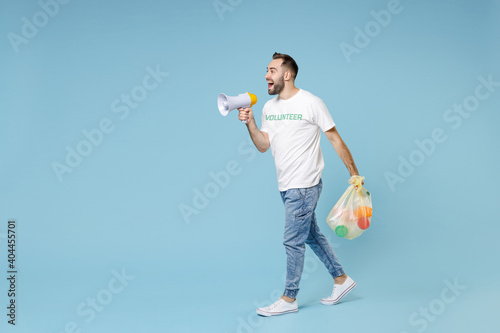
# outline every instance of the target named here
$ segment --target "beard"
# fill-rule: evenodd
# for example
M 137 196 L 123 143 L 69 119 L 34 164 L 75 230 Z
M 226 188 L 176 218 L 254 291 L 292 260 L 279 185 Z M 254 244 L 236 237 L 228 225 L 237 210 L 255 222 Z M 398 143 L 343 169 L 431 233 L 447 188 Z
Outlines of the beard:
M 277 81 L 275 81 L 270 89 L 268 89 L 268 93 L 269 95 L 273 95 L 280 94 L 284 88 L 284 76 L 283 76 Z

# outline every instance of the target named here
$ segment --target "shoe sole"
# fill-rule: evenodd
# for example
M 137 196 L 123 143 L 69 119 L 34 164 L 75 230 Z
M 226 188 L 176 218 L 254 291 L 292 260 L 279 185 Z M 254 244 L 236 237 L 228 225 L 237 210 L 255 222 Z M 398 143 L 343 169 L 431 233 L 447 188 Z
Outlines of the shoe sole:
M 267 317 L 273 316 L 286 314 L 289 313 L 297 312 L 298 310 L 299 309 L 290 310 L 282 312 L 268 312 L 262 311 L 259 309 L 257 309 L 257 314 L 262 316 Z
M 339 303 L 343 298 L 344 297 L 357 286 L 356 282 L 355 282 L 344 291 L 338 298 L 337 300 L 330 300 L 322 299 L 321 302 L 322 304 L 327 305 L 333 305 Z

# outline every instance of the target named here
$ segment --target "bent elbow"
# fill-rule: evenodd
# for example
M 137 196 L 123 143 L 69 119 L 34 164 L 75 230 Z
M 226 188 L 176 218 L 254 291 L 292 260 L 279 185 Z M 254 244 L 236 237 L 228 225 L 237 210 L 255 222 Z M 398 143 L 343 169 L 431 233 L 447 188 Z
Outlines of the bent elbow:
M 258 147 L 258 151 L 262 153 L 265 153 L 269 148 L 269 146 L 264 146 L 266 147 Z

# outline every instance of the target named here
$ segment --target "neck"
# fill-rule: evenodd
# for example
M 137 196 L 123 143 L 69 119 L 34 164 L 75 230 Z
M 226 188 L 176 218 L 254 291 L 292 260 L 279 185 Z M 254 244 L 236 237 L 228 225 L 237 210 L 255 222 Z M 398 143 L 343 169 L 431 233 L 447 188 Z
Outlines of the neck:
M 287 85 L 285 83 L 285 86 L 283 90 L 279 95 L 279 98 L 285 100 L 286 100 L 292 97 L 299 92 L 300 89 L 298 88 L 292 83 L 293 84 Z

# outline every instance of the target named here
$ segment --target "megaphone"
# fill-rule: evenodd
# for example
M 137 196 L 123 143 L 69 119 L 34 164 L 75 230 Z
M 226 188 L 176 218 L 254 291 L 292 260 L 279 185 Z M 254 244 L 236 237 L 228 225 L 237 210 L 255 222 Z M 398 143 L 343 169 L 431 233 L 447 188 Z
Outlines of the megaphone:
M 217 100 L 218 108 L 222 116 L 227 116 L 230 111 L 240 108 L 244 108 L 254 106 L 257 102 L 257 96 L 253 94 L 246 92 L 248 93 L 243 93 L 236 96 L 228 96 L 222 93 L 219 95 Z M 243 123 L 247 123 L 244 120 Z

